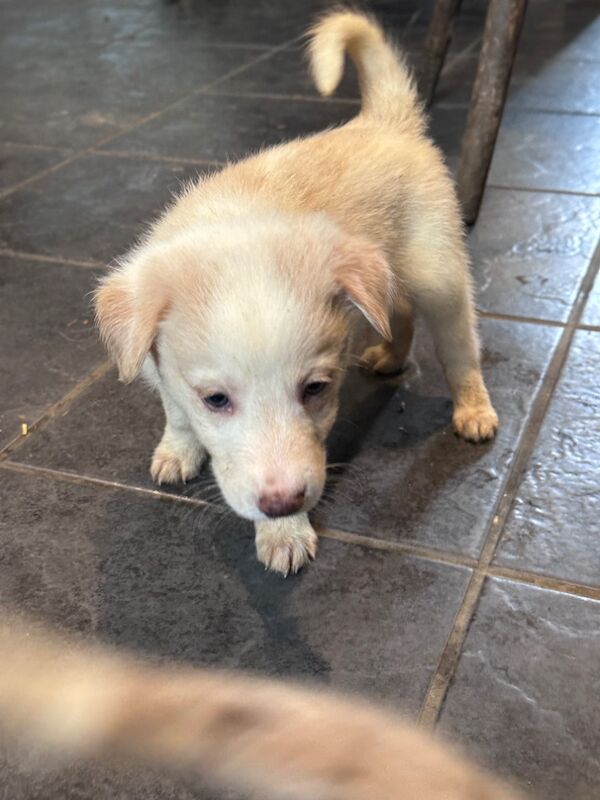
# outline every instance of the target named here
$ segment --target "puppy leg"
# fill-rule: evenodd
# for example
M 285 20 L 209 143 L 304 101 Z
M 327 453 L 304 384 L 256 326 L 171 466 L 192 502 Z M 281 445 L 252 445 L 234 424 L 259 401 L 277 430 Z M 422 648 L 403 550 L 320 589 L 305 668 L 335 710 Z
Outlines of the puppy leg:
M 295 574 L 311 559 L 315 559 L 317 548 L 317 536 L 310 523 L 307 514 L 303 513 L 297 515 L 258 522 L 255 523 L 256 539 L 256 548 L 258 560 L 267 568 L 286 576 L 291 572 Z
M 153 480 L 159 484 L 185 482 L 198 474 L 206 458 L 207 452 L 198 440 L 189 423 L 187 417 L 175 401 L 168 394 L 160 383 L 158 387 L 162 400 L 166 418 L 165 429 L 161 440 L 154 452 L 150 470 Z
M 363 366 L 374 374 L 383 375 L 392 375 L 403 371 L 407 365 L 414 335 L 414 314 L 411 306 L 405 299 L 397 302 L 391 322 L 393 338 L 391 342 L 385 341 L 367 348 L 363 353 L 360 360 Z
M 494 437 L 498 428 L 498 417 L 491 403 L 481 372 L 479 342 L 476 326 L 476 318 L 468 279 L 461 268 L 458 282 L 441 281 L 416 296 L 417 308 L 423 315 L 433 336 L 437 356 L 444 369 L 454 403 L 453 426 L 456 433 L 467 440 L 475 442 L 484 441 Z

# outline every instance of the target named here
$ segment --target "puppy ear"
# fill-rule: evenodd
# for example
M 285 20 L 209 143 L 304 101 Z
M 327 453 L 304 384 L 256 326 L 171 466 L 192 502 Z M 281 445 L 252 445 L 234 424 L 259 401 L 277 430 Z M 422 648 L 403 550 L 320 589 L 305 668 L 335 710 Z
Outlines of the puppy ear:
M 143 282 L 139 279 L 137 265 L 131 264 L 115 271 L 104 279 L 95 293 L 94 300 L 96 319 L 101 337 L 118 368 L 120 380 L 128 384 L 137 376 L 157 334 L 158 326 L 167 309 L 167 301 L 164 288 L 148 274 Z
M 336 246 L 334 253 L 334 278 L 341 292 L 359 309 L 369 322 L 384 339 L 391 341 L 390 315 L 394 294 L 394 278 L 391 268 L 382 252 L 374 245 L 367 241 L 357 238 L 351 238 Z

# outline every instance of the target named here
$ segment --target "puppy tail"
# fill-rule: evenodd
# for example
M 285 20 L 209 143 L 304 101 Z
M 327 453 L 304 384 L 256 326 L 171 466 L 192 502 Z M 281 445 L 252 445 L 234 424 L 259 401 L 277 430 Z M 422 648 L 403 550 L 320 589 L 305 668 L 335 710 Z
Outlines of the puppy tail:
M 362 115 L 383 122 L 423 131 L 425 123 L 415 83 L 402 57 L 386 39 L 379 25 L 367 16 L 351 11 L 334 11 L 321 18 L 308 34 L 310 40 L 308 45 L 311 71 L 315 83 L 321 95 L 328 96 L 334 92 L 343 75 L 345 51 L 349 53 L 357 68 L 361 88 L 362 102 Z
M 375 709 L 325 693 L 232 674 L 201 670 L 178 670 L 150 666 L 97 648 L 83 647 L 69 639 L 62 640 L 44 631 L 6 619 L 0 621 L 0 729 L 10 736 L 34 740 L 67 756 L 121 755 L 187 772 L 191 770 L 220 784 L 230 785 L 264 798 L 352 800 L 514 800 L 513 796 L 424 734 Z

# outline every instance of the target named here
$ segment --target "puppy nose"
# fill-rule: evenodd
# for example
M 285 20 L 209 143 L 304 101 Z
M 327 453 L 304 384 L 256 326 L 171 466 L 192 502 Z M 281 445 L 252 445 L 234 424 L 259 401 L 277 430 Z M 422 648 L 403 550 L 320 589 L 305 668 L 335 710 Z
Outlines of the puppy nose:
M 305 495 L 305 487 L 301 490 L 296 492 L 287 492 L 277 491 L 265 492 L 259 497 L 258 504 L 259 509 L 267 516 L 273 518 L 287 516 L 300 511 L 304 503 Z

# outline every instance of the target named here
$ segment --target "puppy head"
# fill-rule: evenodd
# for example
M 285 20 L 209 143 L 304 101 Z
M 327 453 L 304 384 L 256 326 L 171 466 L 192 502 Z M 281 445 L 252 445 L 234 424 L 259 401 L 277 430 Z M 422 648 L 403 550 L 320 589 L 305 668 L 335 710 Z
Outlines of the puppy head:
M 392 274 L 382 254 L 368 242 L 344 236 L 333 224 L 317 215 L 299 219 L 262 217 L 212 225 L 161 244 L 147 244 L 103 282 L 95 298 L 100 331 L 116 361 L 123 381 L 135 378 L 154 343 L 159 354 L 159 375 L 165 389 L 180 407 L 212 459 L 212 469 L 226 501 L 240 515 L 253 521 L 309 510 L 321 496 L 325 479 L 325 440 L 336 418 L 339 390 L 346 365 L 350 309 L 358 309 L 383 337 L 390 338 L 389 311 L 392 293 Z

